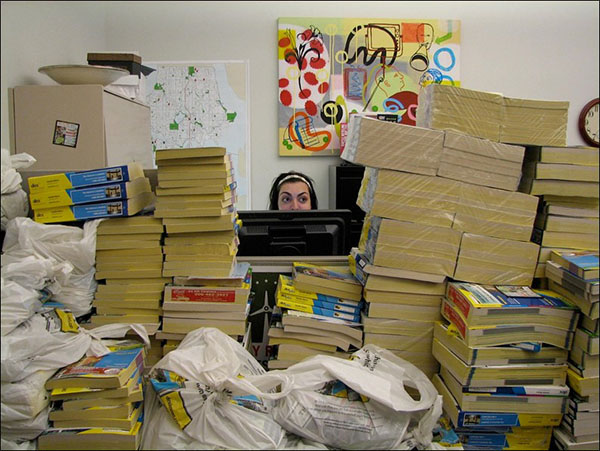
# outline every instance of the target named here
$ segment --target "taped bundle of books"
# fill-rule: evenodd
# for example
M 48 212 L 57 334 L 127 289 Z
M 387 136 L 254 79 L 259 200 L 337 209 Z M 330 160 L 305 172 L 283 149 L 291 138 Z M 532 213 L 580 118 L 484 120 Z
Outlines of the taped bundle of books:
M 363 297 L 367 305 L 361 319 L 364 332 L 364 344 L 373 344 L 386 348 L 398 356 L 414 364 L 430 378 L 439 371 L 439 365 L 431 353 L 434 323 L 441 319 L 441 304 L 446 288 L 446 277 L 431 278 L 415 272 L 384 268 L 384 273 L 378 273 L 378 268 L 368 264 L 357 248 L 352 248 L 349 258 L 351 271 L 363 286 Z
M 156 151 L 157 176 L 158 180 L 155 216 L 161 218 L 166 230 L 165 247 L 165 261 L 163 267 L 163 276 L 199 276 L 226 277 L 230 275 L 235 267 L 238 242 L 237 229 L 239 228 L 235 206 L 235 182 L 230 156 L 223 147 L 206 147 L 204 148 L 168 149 Z
M 28 180 L 30 202 L 36 222 L 45 223 L 68 222 L 109 217 L 125 217 L 133 215 L 152 205 L 155 197 L 152 191 L 149 180 L 144 174 L 142 167 L 139 163 L 132 162 L 126 165 L 103 168 L 93 170 L 62 173 L 31 177 Z
M 499 142 L 527 145 L 554 146 L 566 146 L 569 102 L 511 98 L 495 93 L 474 90 L 439 84 L 429 84 L 420 91 L 416 122 L 417 126 L 441 130 L 451 130 Z
M 163 228 L 161 220 L 149 214 L 125 218 L 112 218 L 102 220 L 98 226 L 96 240 L 96 269 L 95 278 L 99 281 L 92 305 L 95 309 L 95 314 L 91 318 L 91 326 L 98 326 L 113 323 L 139 323 L 145 326 L 149 335 L 155 334 L 160 322 L 163 287 L 172 280 L 162 276 L 163 254 L 162 248 Z
M 579 310 L 560 295 L 551 291 L 533 290 L 527 286 L 487 286 L 451 281 L 448 285 L 442 308 L 443 322 L 435 323 L 432 353 L 441 365 L 440 373 L 433 378 L 433 383 L 443 397 L 443 410 L 453 424 L 466 449 L 476 449 L 493 444 L 499 449 L 549 449 L 553 428 L 559 425 L 569 406 L 570 387 L 566 385 L 568 352 L 573 345 Z
M 213 327 L 239 341 L 249 330 L 247 319 L 251 301 L 252 270 L 248 262 L 238 262 L 232 274 L 225 277 L 180 276 L 174 277 L 173 282 L 165 287 L 164 292 L 162 327 L 155 337 L 166 340 L 163 346 L 163 355 L 176 348 L 188 332 L 203 327 Z
M 567 382 L 571 389 L 569 408 L 564 417 L 559 429 L 555 430 L 554 436 L 558 449 L 598 449 L 599 445 L 598 426 L 599 418 L 599 393 L 600 383 L 599 362 L 600 358 L 599 339 L 599 265 L 598 252 L 588 251 L 552 251 L 546 267 L 546 275 L 550 287 L 563 295 L 580 309 L 581 313 L 573 344 L 569 354 Z
M 276 357 L 268 361 L 268 369 L 282 369 L 311 356 L 321 354 L 347 358 L 356 350 L 361 348 L 363 344 L 361 323 L 362 299 L 362 286 L 346 266 L 332 267 L 315 265 L 305 262 L 292 262 L 292 276 L 279 275 L 275 301 L 278 312 L 273 315 L 268 333 L 270 345 L 277 345 Z
M 123 342 L 116 346 L 109 346 L 112 352 L 100 357 L 84 357 L 77 362 L 61 369 L 46 383 L 46 389 L 50 391 L 50 398 L 52 406 L 49 416 L 52 426 L 38 437 L 38 449 L 43 450 L 78 449 L 115 449 L 134 450 L 139 449 L 143 419 L 143 397 L 142 374 L 144 370 L 144 350 L 142 344 L 133 341 L 129 344 Z
M 442 177 L 516 192 L 521 175 L 521 170 L 525 149 L 521 146 L 506 144 L 468 134 L 451 131 L 436 130 L 377 120 L 363 115 L 354 114 L 350 117 L 349 140 L 342 154 L 342 158 L 353 163 L 373 167 L 404 171 L 416 174 Z

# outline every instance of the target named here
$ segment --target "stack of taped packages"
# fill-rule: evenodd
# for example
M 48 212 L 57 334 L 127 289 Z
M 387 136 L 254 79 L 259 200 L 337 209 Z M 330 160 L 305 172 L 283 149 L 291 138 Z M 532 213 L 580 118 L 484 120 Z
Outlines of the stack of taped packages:
M 417 112 L 417 128 L 351 115 L 347 144 L 341 158 L 366 167 L 357 203 L 366 214 L 359 246 L 349 256 L 357 276 L 365 284 L 365 344 L 369 339 L 369 323 L 382 326 L 372 336 L 393 351 L 432 375 L 435 384 L 444 397 L 444 409 L 466 448 L 486 444 L 533 449 L 548 449 L 553 427 L 558 425 L 567 408 L 566 361 L 578 319 L 578 309 L 556 292 L 535 291 L 531 288 L 540 246 L 530 241 L 539 198 L 518 191 L 525 147 L 501 142 L 503 97 L 454 88 L 452 101 L 445 95 L 427 97 L 427 91 L 445 92 L 442 86 L 424 88 L 425 100 Z M 462 309 L 451 302 L 451 292 L 458 289 L 469 294 Z M 444 130 L 423 128 L 423 113 L 428 126 Z M 430 348 L 420 347 L 421 343 L 431 343 Z M 487 108 L 496 114 L 482 114 Z M 451 117 L 461 117 L 453 124 Z
M 95 278 L 98 282 L 93 302 L 94 312 L 90 321 L 92 327 L 115 323 L 142 324 L 151 337 L 152 347 L 145 356 L 145 367 L 151 367 L 162 356 L 160 342 L 154 337 L 159 327 L 162 311 L 162 299 L 164 287 L 173 279 L 162 276 L 163 255 L 162 244 L 164 229 L 160 219 L 149 213 L 125 218 L 109 218 L 100 220 L 96 236 L 96 267 Z
M 239 226 L 235 204 L 236 186 L 231 158 L 224 147 L 204 147 L 198 148 L 156 150 L 156 156 L 158 184 L 156 190 L 157 199 L 154 215 L 162 220 L 166 232 L 163 249 L 165 256 L 162 272 L 163 277 L 173 278 L 172 282 L 165 287 L 164 294 L 162 326 L 156 337 L 165 341 L 163 348 L 163 355 L 175 348 L 189 331 L 202 327 L 215 327 L 227 334 L 240 339 L 245 335 L 246 329 L 251 278 L 249 266 L 237 263 L 238 233 Z
M 143 167 L 138 163 L 132 162 L 126 165 L 116 166 L 83 171 L 61 173 L 31 177 L 28 179 L 30 203 L 34 213 L 34 221 L 42 223 L 50 223 L 86 220 L 108 217 L 127 217 L 135 214 L 152 204 L 154 198 L 148 178 L 144 176 Z
M 292 277 L 283 274 L 279 275 L 275 299 L 276 307 L 273 313 L 268 333 L 270 345 L 277 346 L 276 358 L 269 360 L 268 365 L 269 369 L 279 369 L 286 368 L 308 357 L 319 354 L 348 358 L 363 345 L 361 321 L 363 287 L 347 267 L 328 267 L 302 262 L 292 262 Z

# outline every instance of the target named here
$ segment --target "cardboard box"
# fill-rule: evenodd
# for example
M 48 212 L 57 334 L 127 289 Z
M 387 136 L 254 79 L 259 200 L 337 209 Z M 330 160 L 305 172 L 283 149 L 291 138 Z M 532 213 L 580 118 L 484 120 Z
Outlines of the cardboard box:
M 78 171 L 126 164 L 132 161 L 138 162 L 145 168 L 153 168 L 153 155 L 150 130 L 150 110 L 148 106 L 107 91 L 100 85 L 62 85 L 58 86 L 18 86 L 9 90 L 9 114 L 11 118 L 11 153 L 28 153 L 38 160 L 30 169 L 36 171 Z

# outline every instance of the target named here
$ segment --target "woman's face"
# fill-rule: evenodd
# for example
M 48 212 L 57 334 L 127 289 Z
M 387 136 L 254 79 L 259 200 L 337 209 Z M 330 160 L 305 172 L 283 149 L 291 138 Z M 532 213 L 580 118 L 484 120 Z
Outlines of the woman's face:
M 278 210 L 311 210 L 311 199 L 308 185 L 301 181 L 290 181 L 292 182 L 287 182 L 281 185 L 279 189 L 278 202 Z

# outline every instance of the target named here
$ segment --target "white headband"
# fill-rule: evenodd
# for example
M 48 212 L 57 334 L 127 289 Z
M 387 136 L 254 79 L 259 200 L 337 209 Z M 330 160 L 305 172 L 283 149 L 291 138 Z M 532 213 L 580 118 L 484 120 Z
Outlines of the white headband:
M 281 180 L 280 180 L 277 186 L 278 190 L 282 184 L 290 180 L 296 179 L 305 183 L 308 187 L 310 193 L 312 190 L 311 185 L 305 178 L 300 175 L 296 174 L 291 174 L 286 176 Z

